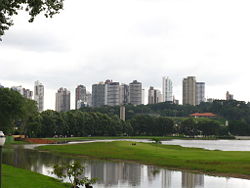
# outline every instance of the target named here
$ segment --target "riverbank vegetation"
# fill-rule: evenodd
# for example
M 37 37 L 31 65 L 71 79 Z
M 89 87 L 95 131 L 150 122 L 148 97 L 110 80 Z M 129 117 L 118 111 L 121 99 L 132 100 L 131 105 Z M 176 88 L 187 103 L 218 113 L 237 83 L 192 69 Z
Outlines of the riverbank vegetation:
M 213 151 L 195 148 L 186 148 L 179 146 L 143 143 L 131 144 L 134 142 L 118 141 L 113 142 L 91 143 L 68 145 L 52 145 L 39 147 L 38 149 L 80 156 L 84 157 L 85 156 L 93 158 L 127 160 L 135 161 L 147 164 L 150 164 L 162 166 L 179 169 L 185 169 L 202 172 L 209 174 L 219 174 L 225 176 L 240 177 L 250 179 L 250 152 L 230 151 Z
M 2 174 L 3 172 L 2 182 L 2 186 L 5 188 L 51 188 L 64 188 L 69 187 L 69 184 L 61 183 L 60 181 L 50 177 L 26 170 L 6 165 L 3 165 Z

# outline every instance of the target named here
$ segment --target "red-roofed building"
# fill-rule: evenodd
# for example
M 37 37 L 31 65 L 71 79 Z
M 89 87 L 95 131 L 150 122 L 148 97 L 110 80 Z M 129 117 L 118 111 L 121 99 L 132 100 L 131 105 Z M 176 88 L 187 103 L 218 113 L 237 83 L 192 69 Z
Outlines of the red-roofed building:
M 200 117 L 213 118 L 217 117 L 217 115 L 212 113 L 194 113 L 189 116 L 197 118 Z

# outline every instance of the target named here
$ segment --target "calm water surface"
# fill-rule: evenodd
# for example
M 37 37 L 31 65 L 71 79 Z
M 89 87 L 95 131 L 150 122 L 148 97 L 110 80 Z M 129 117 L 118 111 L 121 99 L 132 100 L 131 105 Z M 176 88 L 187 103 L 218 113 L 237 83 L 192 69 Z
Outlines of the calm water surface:
M 250 140 L 171 140 L 169 141 L 163 141 L 162 144 L 175 145 L 180 145 L 184 147 L 189 147 L 202 148 L 210 150 L 214 150 L 231 151 L 250 151 Z
M 93 186 L 96 188 L 151 188 L 212 188 L 250 188 L 250 180 L 247 180 L 235 178 L 215 177 L 202 174 L 195 174 L 187 172 L 170 170 L 165 168 L 161 168 L 149 165 L 145 165 L 129 162 L 116 162 L 100 160 L 94 160 L 78 159 L 61 155 L 44 152 L 40 152 L 35 150 L 25 149 L 21 146 L 15 147 L 17 148 L 4 149 L 3 160 L 4 163 L 18 167 L 23 168 L 54 177 L 51 173 L 54 164 L 67 163 L 77 160 L 81 162 L 86 167 L 85 172 L 85 176 L 92 177 L 96 177 L 99 179 L 98 183 Z

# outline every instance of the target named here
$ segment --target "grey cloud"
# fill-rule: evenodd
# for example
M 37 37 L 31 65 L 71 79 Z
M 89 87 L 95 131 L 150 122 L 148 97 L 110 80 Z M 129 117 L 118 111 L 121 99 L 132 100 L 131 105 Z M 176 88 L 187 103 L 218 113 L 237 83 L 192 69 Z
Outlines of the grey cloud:
M 3 40 L 0 44 L 2 46 L 6 48 L 11 47 L 12 47 L 27 51 L 33 51 L 41 53 L 42 52 L 50 52 L 52 51 L 61 52 L 67 51 L 67 46 L 64 41 L 61 40 L 54 35 L 46 32 L 33 32 L 29 31 L 25 31 L 13 32 L 9 31 L 3 38 Z

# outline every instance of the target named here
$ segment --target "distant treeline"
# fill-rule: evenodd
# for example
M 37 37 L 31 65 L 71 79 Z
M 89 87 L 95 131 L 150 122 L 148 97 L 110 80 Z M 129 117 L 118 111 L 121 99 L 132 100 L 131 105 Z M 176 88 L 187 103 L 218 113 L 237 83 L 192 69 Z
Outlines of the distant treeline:
M 127 119 L 125 122 L 119 119 L 119 107 L 109 107 L 105 106 L 100 108 L 83 108 L 80 110 L 74 110 L 67 112 L 56 112 L 52 110 L 48 110 L 41 113 L 38 112 L 35 102 L 24 98 L 17 92 L 5 88 L 0 90 L 0 129 L 9 134 L 25 134 L 31 137 L 37 137 L 68 136 L 122 136 L 126 135 L 133 136 L 164 136 L 174 134 L 179 134 L 192 136 L 199 135 L 209 136 L 210 135 L 250 135 L 250 110 L 249 105 L 244 102 L 232 100 L 233 101 L 225 101 L 219 100 L 212 103 L 203 103 L 198 106 L 178 105 L 167 103 L 162 103 L 151 105 L 142 105 L 138 106 L 126 105 L 126 115 Z M 196 112 L 212 112 L 218 115 L 218 119 L 196 118 L 190 118 L 189 115 Z M 225 126 L 225 120 L 228 120 L 229 125 Z
M 84 136 L 152 136 L 165 136 L 175 134 L 187 135 L 189 136 L 202 135 L 206 136 L 213 135 L 228 135 L 228 127 L 221 123 L 220 121 L 203 118 L 196 119 L 192 118 L 172 118 L 160 116 L 142 115 L 136 115 L 131 119 L 127 121 L 123 121 L 118 118 L 118 116 L 105 114 L 97 112 L 92 112 L 72 111 L 60 113 L 50 110 L 48 110 L 31 117 L 17 130 L 31 137 L 36 137 L 71 136 L 75 136 L 79 137 Z

